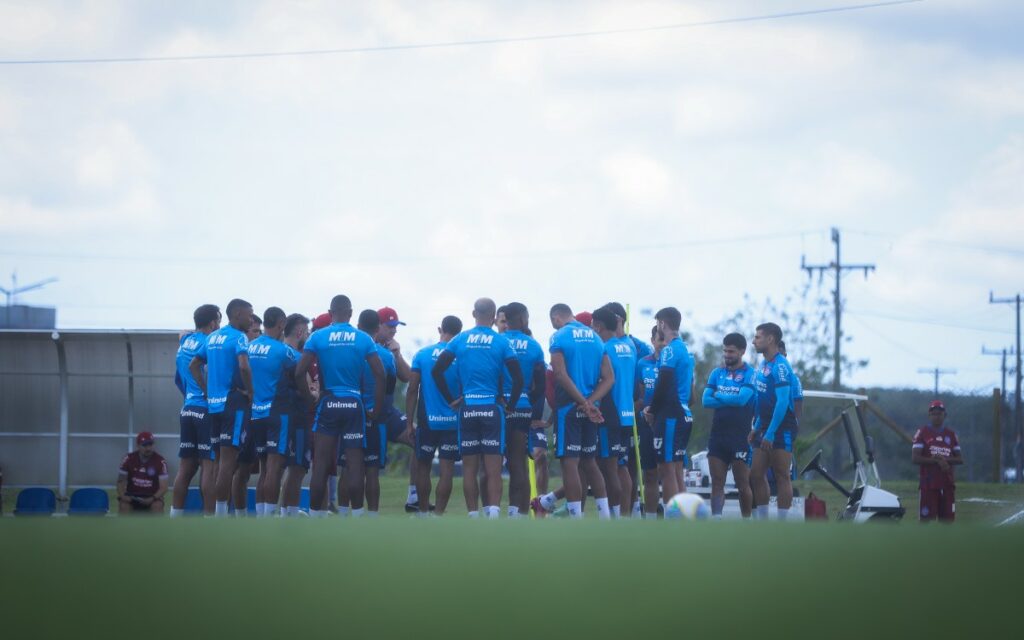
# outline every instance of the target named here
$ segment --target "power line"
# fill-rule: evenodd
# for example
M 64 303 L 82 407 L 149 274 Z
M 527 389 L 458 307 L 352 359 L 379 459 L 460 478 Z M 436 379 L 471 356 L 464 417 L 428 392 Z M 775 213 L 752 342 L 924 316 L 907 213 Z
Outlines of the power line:
M 930 369 L 926 368 L 919 368 L 917 373 L 926 373 L 934 376 L 934 394 L 937 399 L 939 393 L 939 379 L 941 375 L 955 375 L 958 371 L 955 369 L 946 369 L 935 367 Z
M 870 317 L 912 324 L 927 325 L 973 331 L 990 333 L 1011 334 L 1014 332 L 1008 330 L 956 324 L 952 323 L 916 318 L 910 318 L 869 312 L 846 310 L 846 313 L 853 316 L 859 316 Z
M 1017 442 L 1019 446 L 1024 446 L 1024 419 L 1022 419 L 1022 381 L 1024 381 L 1024 372 L 1022 372 L 1021 331 L 1021 314 L 1022 296 L 1019 292 L 1012 298 L 996 298 L 990 290 L 990 304 L 1016 304 L 1016 345 L 1015 350 L 1016 354 L 1015 397 L 1014 419 L 1017 433 Z M 1024 483 L 1024 452 L 1017 455 L 1017 483 Z
M 997 253 L 1014 256 L 1024 256 L 1024 249 L 1020 249 L 1003 246 L 976 244 L 968 244 L 960 242 L 946 241 L 924 238 L 909 238 L 893 234 L 860 230 L 843 229 L 848 232 L 867 237 L 892 240 L 901 243 L 920 245 L 938 246 L 951 249 L 989 253 Z
M 269 52 L 254 52 L 160 56 L 138 56 L 78 58 L 26 59 L 0 60 L 0 65 L 34 65 L 89 64 L 168 62 L 207 60 L 223 60 L 333 55 L 463 47 L 512 43 L 550 41 L 636 33 L 640 33 L 762 21 L 862 10 L 923 2 L 925 0 L 893 0 L 889 1 L 740 17 L 642 27 L 572 32 L 555 34 L 490 38 L 429 43 L 388 45 L 361 47 L 301 50 Z

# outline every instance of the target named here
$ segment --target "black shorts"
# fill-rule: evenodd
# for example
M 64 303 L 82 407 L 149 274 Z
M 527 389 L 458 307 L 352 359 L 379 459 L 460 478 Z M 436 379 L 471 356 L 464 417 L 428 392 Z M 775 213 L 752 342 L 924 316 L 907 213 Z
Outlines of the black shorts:
M 308 470 L 311 462 L 311 435 L 308 425 L 308 413 L 292 413 L 272 414 L 268 419 L 266 434 L 266 452 L 285 457 L 287 466 L 300 466 Z
M 797 433 L 796 427 L 791 427 L 783 428 L 779 427 L 774 435 L 772 444 L 775 449 L 784 450 L 788 452 L 792 452 Z M 754 436 L 752 444 L 754 449 L 759 448 L 765 434 L 765 430 L 759 430 Z
M 545 428 L 530 428 L 528 435 L 527 451 L 528 455 L 531 454 L 534 449 L 548 449 L 548 435 Z
M 217 438 L 217 446 L 230 446 L 238 449 L 242 448 L 248 437 L 247 431 L 249 427 L 251 403 L 245 395 L 237 391 L 231 391 L 228 396 L 223 411 L 219 413 L 211 413 L 211 438 Z
M 181 409 L 179 418 L 180 428 L 180 441 L 178 457 L 184 459 L 200 459 L 215 460 L 215 455 L 211 440 L 211 422 L 206 407 L 186 406 Z
M 693 419 L 689 412 L 685 410 L 675 412 L 669 412 L 656 417 L 653 429 L 653 440 L 656 457 L 659 464 L 686 461 L 686 449 L 692 428 Z
M 265 457 L 268 422 L 267 418 L 252 420 L 250 418 L 244 431 L 245 435 L 242 445 L 239 449 L 238 462 L 242 464 L 251 464 Z
M 416 431 L 416 455 L 418 460 L 425 461 L 432 461 L 436 452 L 440 459 L 456 461 L 460 459 L 460 449 L 459 434 L 457 430 L 432 430 L 426 427 L 418 427 Z
M 655 470 L 657 467 L 657 457 L 654 448 L 653 437 L 653 430 L 640 413 L 636 418 L 637 424 L 637 433 L 639 444 L 640 466 L 642 470 Z M 636 464 L 636 448 L 631 441 L 628 453 L 629 463 L 632 469 Z
M 728 464 L 739 461 L 743 461 L 749 465 L 752 458 L 752 452 L 747 440 L 748 429 L 732 429 L 728 430 L 722 429 L 717 430 L 713 427 L 709 437 L 707 449 L 709 455 L 717 458 Z
M 532 419 L 532 408 L 520 408 L 508 412 L 505 419 L 506 429 L 508 432 L 517 431 L 524 433 L 528 433 Z
M 386 431 L 386 435 L 388 442 L 400 442 L 400 437 L 405 431 L 407 424 L 407 416 L 396 409 L 392 408 L 384 419 L 381 421 L 385 427 Z
M 366 432 L 364 448 L 364 462 L 365 468 L 374 467 L 382 470 L 386 468 L 387 461 L 388 431 L 385 423 L 376 423 L 367 428 Z
M 363 448 L 365 444 L 366 431 L 365 416 L 361 399 L 353 397 L 337 397 L 329 393 L 320 400 L 314 422 L 313 431 L 319 433 L 340 438 L 339 449 Z
M 459 429 L 460 451 L 461 456 L 474 455 L 503 455 L 505 447 L 504 432 L 504 412 L 497 404 L 487 404 L 485 405 L 466 405 L 461 408 L 459 416 Z
M 597 457 L 601 459 L 616 458 L 626 454 L 630 442 L 631 428 L 628 434 L 625 429 L 617 425 L 608 425 L 602 424 L 597 426 L 598 438 L 598 444 Z
M 596 456 L 598 439 L 597 426 L 588 419 L 586 415 L 574 405 L 570 404 L 560 408 L 556 412 L 555 436 L 556 440 L 556 457 L 592 458 Z

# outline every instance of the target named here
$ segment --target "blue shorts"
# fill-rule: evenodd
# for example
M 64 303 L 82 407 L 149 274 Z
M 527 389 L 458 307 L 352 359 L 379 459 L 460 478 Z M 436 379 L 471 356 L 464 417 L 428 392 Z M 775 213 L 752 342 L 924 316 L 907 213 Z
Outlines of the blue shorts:
M 555 436 L 556 440 L 556 457 L 583 458 L 592 458 L 596 456 L 598 439 L 597 426 L 588 419 L 586 415 L 574 405 L 570 404 L 560 408 L 556 412 Z
M 377 423 L 367 427 L 364 446 L 364 464 L 366 468 L 374 467 L 382 470 L 386 468 L 387 461 L 388 431 L 385 423 Z
M 340 438 L 339 450 L 364 448 L 366 433 L 365 415 L 361 399 L 352 397 L 338 397 L 328 393 L 320 400 L 313 425 L 313 431 L 319 433 Z
M 396 409 L 392 409 L 385 418 L 381 421 L 386 429 L 386 433 L 387 441 L 392 442 L 400 442 L 400 437 L 405 431 L 407 424 L 407 416 Z
M 266 433 L 266 453 L 285 457 L 287 466 L 301 466 L 308 470 L 310 466 L 311 455 L 310 434 L 306 423 L 308 414 L 302 413 L 295 414 L 284 413 L 280 414 L 272 414 L 267 418 Z
M 656 417 L 653 427 L 653 443 L 656 459 L 659 464 L 686 461 L 686 449 L 692 428 L 693 419 L 689 412 L 684 411 L 671 412 Z
M 597 426 L 598 440 L 598 444 L 597 457 L 602 459 L 611 458 L 616 458 L 626 454 L 627 448 L 629 444 L 629 434 L 627 434 L 625 429 L 617 425 L 610 425 L 602 424 Z
M 797 433 L 797 428 L 788 428 L 784 429 L 780 428 L 776 432 L 772 443 L 774 448 L 792 452 Z M 754 436 L 752 446 L 755 449 L 759 448 L 766 430 L 759 430 Z
M 244 439 L 239 449 L 238 462 L 244 464 L 251 464 L 265 457 L 267 432 L 268 421 L 267 418 L 252 420 L 251 418 L 247 423 L 244 429 Z
M 247 432 L 250 414 L 251 403 L 246 396 L 237 391 L 233 391 L 229 394 L 222 413 L 210 413 L 211 423 L 211 438 L 217 437 L 217 446 L 229 446 L 241 449 L 247 438 Z
M 548 449 L 548 437 L 546 429 L 542 428 L 530 428 L 528 433 L 527 452 L 529 456 L 534 449 Z
M 713 456 L 728 464 L 738 461 L 743 461 L 749 465 L 752 459 L 752 451 L 747 439 L 748 430 L 737 430 L 731 433 L 721 429 L 717 430 L 713 427 L 709 437 L 707 448 L 709 456 Z
M 506 429 L 510 432 L 514 430 L 524 433 L 528 433 L 532 419 L 532 408 L 519 408 L 507 413 L 505 421 Z
M 186 406 L 181 409 L 179 418 L 180 426 L 180 441 L 178 457 L 184 459 L 200 459 L 215 460 L 215 455 L 211 440 L 211 421 L 205 407 Z
M 655 470 L 657 467 L 657 457 L 654 450 L 653 439 L 653 431 L 641 414 L 638 414 L 636 418 L 637 432 L 639 443 L 640 464 L 641 470 Z M 631 468 L 635 468 L 636 464 L 636 447 L 634 446 L 631 437 L 630 447 L 627 453 Z
M 436 452 L 440 459 L 456 461 L 460 459 L 460 446 L 458 430 L 432 430 L 424 426 L 416 429 L 416 455 L 418 460 L 425 461 L 432 461 Z
M 505 447 L 504 434 L 504 417 L 503 410 L 496 404 L 465 405 L 461 408 L 459 416 L 459 430 L 460 452 L 461 456 L 476 455 L 503 455 Z

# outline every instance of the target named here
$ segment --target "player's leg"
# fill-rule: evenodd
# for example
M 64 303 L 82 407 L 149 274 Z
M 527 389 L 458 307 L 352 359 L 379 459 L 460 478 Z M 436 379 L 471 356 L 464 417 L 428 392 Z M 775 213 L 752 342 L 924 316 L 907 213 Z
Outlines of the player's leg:
M 621 453 L 618 462 L 618 472 L 620 488 L 620 504 L 612 507 L 618 509 L 616 516 L 630 517 L 632 509 L 633 501 L 634 489 L 631 476 L 628 467 L 628 457 Z
M 524 422 L 518 419 L 514 422 L 510 420 L 507 424 L 508 439 L 506 453 L 508 460 L 509 477 L 508 500 L 509 515 L 514 516 L 525 512 L 529 502 L 529 484 L 527 462 L 527 457 L 529 418 L 527 417 Z
M 479 517 L 479 486 L 478 475 L 480 467 L 480 456 L 476 454 L 467 454 L 467 448 L 463 444 L 463 453 L 462 457 L 463 467 L 463 488 L 466 506 L 470 517 Z
M 437 439 L 435 434 L 440 432 L 431 432 L 427 425 L 417 426 L 415 433 L 415 446 L 412 459 L 416 461 L 415 468 L 410 462 L 410 470 L 415 469 L 415 492 L 408 497 L 415 495 L 417 503 L 417 512 L 423 514 L 429 513 L 429 503 L 431 491 L 431 481 L 432 463 L 437 451 Z
M 599 517 L 612 517 L 611 505 L 618 505 L 621 499 L 618 472 L 617 436 L 619 427 L 615 425 L 607 426 L 598 426 L 593 427 L 598 440 L 595 450 L 595 461 L 601 475 L 601 482 L 605 485 L 605 494 L 604 498 L 598 496 L 595 490 L 595 501 L 597 505 Z M 585 470 L 589 470 L 585 464 Z M 592 483 L 591 488 L 595 488 Z
M 247 415 L 245 408 L 235 406 L 241 401 L 235 400 L 229 395 L 228 403 L 220 417 L 220 446 L 217 477 L 215 490 L 216 504 L 216 516 L 226 516 L 228 512 L 228 503 L 232 496 L 232 483 L 238 466 L 241 449 L 245 442 Z
M 737 452 L 731 466 L 735 483 L 737 488 L 741 515 L 744 518 L 750 518 L 752 510 L 752 494 L 750 480 L 750 465 L 752 454 L 749 447 L 744 447 L 742 450 Z
M 937 516 L 940 522 L 951 523 L 955 521 L 955 486 L 949 485 L 941 490 L 938 495 Z
M 453 482 L 456 459 L 447 459 L 442 456 L 439 460 L 439 476 L 436 491 L 436 505 L 434 513 L 438 515 L 443 515 L 446 511 L 453 489 Z M 427 464 L 421 461 L 421 467 Z
M 757 518 L 764 519 L 768 518 L 768 508 L 770 497 L 770 489 L 767 478 L 767 471 L 770 464 L 770 454 L 755 443 L 753 451 L 753 457 L 750 472 L 750 481 L 753 500 L 752 504 Z M 759 439 L 754 441 L 759 444 Z
M 662 490 L 666 501 L 680 492 L 674 460 L 676 418 L 663 417 L 655 421 L 653 442 L 657 458 L 658 477 L 662 486 Z
M 163 498 L 155 498 L 152 502 L 148 507 L 148 511 L 152 514 L 163 514 L 165 505 Z
M 502 467 L 502 456 L 499 454 L 486 454 L 481 456 L 487 481 L 484 508 L 485 516 L 489 518 L 498 518 L 500 511 L 500 505 L 503 488 L 503 481 L 501 473 Z
M 547 453 L 548 449 L 548 444 L 547 435 L 543 428 L 535 428 L 530 431 L 529 441 L 531 454 L 534 461 L 537 491 L 539 496 L 547 493 L 549 480 L 548 457 Z
M 314 440 L 314 450 L 312 458 L 312 469 L 310 481 L 310 505 L 311 515 L 318 516 L 326 505 L 328 473 L 332 465 L 336 461 L 339 442 L 339 436 L 328 434 L 323 431 L 318 431 Z
M 171 515 L 175 516 L 184 512 L 184 507 L 189 486 L 199 468 L 200 444 L 197 421 L 199 415 L 205 415 L 205 411 L 186 406 L 180 413 L 179 420 L 180 431 L 179 460 L 179 465 L 173 485 Z
M 792 504 L 793 492 L 791 477 L 793 436 L 792 431 L 783 431 L 777 439 L 770 453 L 771 465 L 776 482 L 778 517 L 784 521 L 788 515 L 788 511 Z
M 725 486 L 727 475 L 729 468 L 729 463 L 709 448 L 709 453 L 707 458 L 711 477 L 711 509 L 712 517 L 721 517 L 725 501 Z
M 193 456 L 188 458 L 181 458 L 179 461 L 179 467 L 174 481 L 172 493 L 172 514 L 176 515 L 180 512 L 183 513 L 188 490 L 192 480 L 199 468 L 199 460 Z
M 287 470 L 283 488 L 283 512 L 288 516 L 297 516 L 301 499 L 301 482 L 309 470 L 310 464 L 309 437 L 310 431 L 300 424 L 289 430 L 289 440 L 287 460 Z
M 941 497 L 941 490 L 921 488 L 919 502 L 919 519 L 922 523 L 936 520 L 939 510 L 939 505 Z

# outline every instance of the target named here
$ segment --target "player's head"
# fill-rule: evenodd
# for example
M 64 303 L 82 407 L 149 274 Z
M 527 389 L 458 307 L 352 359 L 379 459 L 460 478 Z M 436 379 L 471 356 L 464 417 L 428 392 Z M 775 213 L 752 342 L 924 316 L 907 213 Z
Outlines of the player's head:
M 357 328 L 372 336 L 376 336 L 381 325 L 379 315 L 377 311 L 371 309 L 367 309 L 360 312 L 357 323 Z
M 448 342 L 462 331 L 463 323 L 458 317 L 451 315 L 444 317 L 441 322 L 441 325 L 438 329 L 439 337 L 441 342 Z
M 288 315 L 280 308 L 275 306 L 271 306 L 266 309 L 263 317 L 264 331 L 269 335 L 276 338 L 280 338 L 283 334 L 284 330 L 284 324 Z
M 560 329 L 566 324 L 574 320 L 573 312 L 567 304 L 561 303 L 557 303 L 550 308 L 549 316 L 552 326 L 556 330 Z
M 255 314 L 252 314 L 250 318 L 250 324 L 247 332 L 247 338 L 250 342 L 261 336 L 263 331 L 262 328 L 263 322 L 261 318 Z
M 652 327 L 651 336 L 651 341 L 656 357 L 659 356 L 662 349 L 666 345 L 665 335 L 657 324 Z
M 397 332 L 397 326 L 407 324 L 399 320 L 396 310 L 390 307 L 382 307 L 378 312 L 380 327 L 377 334 L 377 340 L 383 344 L 386 344 L 392 340 Z
M 332 298 L 329 309 L 331 316 L 333 322 L 339 323 L 345 323 L 351 321 L 352 311 L 352 305 L 350 300 L 347 296 L 338 294 Z
M 195 309 L 193 316 L 196 330 L 209 333 L 220 328 L 221 314 L 218 306 L 213 304 L 204 304 Z
M 610 302 L 603 306 L 613 312 L 618 320 L 618 324 L 615 332 L 620 333 L 624 331 L 626 316 L 626 311 L 623 305 L 617 302 Z
M 498 333 L 504 333 L 509 329 L 507 315 L 507 305 L 502 305 L 497 308 L 495 320 L 495 328 Z
M 144 457 L 148 457 L 153 453 L 155 441 L 154 436 L 150 431 L 144 431 L 137 434 L 136 441 L 138 449 Z
M 946 417 L 946 410 L 944 404 L 941 400 L 935 400 L 930 403 L 928 413 L 929 421 L 932 426 L 937 428 L 942 426 Z
M 331 313 L 323 313 L 314 317 L 311 321 L 313 331 L 329 326 L 332 322 Z
M 784 340 L 780 340 L 778 345 L 779 351 L 784 357 L 788 357 L 787 351 L 786 344 Z
M 490 327 L 494 326 L 497 308 L 495 302 L 489 298 L 481 298 L 475 301 L 472 314 L 477 326 Z
M 612 310 L 605 306 L 594 311 L 592 315 L 592 326 L 602 339 L 607 341 L 615 335 L 618 324 L 617 317 Z
M 284 323 L 284 335 L 285 339 L 294 341 L 297 349 L 301 349 L 309 335 L 309 319 L 301 314 L 293 313 L 287 317 Z
M 236 329 L 243 332 L 248 332 L 253 314 L 253 306 L 248 302 L 241 299 L 232 299 L 228 304 L 225 311 L 230 325 Z
M 726 366 L 731 368 L 736 366 L 741 362 L 747 346 L 747 342 L 743 335 L 734 332 L 726 335 L 723 340 L 723 359 Z
M 777 324 L 769 322 L 758 325 L 755 330 L 755 334 L 753 342 L 756 352 L 760 354 L 768 353 L 773 354 L 778 351 L 779 345 L 783 339 L 783 334 L 781 329 Z
M 513 330 L 524 332 L 528 329 L 529 316 L 527 307 L 523 303 L 517 302 L 512 302 L 504 306 L 507 328 Z
M 592 327 L 593 321 L 593 314 L 588 311 L 582 311 L 575 314 L 574 319 L 578 322 L 588 327 Z
M 659 310 L 654 316 L 662 332 L 668 334 L 669 332 L 678 333 L 681 325 L 681 313 L 674 307 L 667 307 Z

